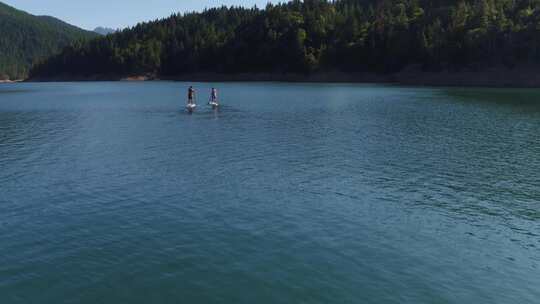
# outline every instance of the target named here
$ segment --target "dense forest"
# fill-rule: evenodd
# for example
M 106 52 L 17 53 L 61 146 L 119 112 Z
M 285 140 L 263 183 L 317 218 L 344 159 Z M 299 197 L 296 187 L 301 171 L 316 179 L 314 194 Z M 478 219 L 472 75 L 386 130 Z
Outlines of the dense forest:
M 411 65 L 419 66 L 426 71 L 481 69 L 497 66 L 531 65 L 540 63 L 540 0 L 338 0 L 334 1 L 316 0 L 295 1 L 282 4 L 268 4 L 264 9 L 231 7 L 212 8 L 200 13 L 175 14 L 168 18 L 141 24 L 118 33 L 67 47 L 61 53 L 35 66 L 31 72 L 33 77 L 48 77 L 62 75 L 131 75 L 150 74 L 170 76 L 202 72 L 233 73 L 300 73 L 305 74 L 328 71 L 393 73 Z
M 44 16 L 34 16 L 6 5 L 0 2 L 0 80 L 9 78 L 14 79 L 23 78 L 27 76 L 29 68 L 39 59 L 43 59 L 61 51 L 66 46 L 71 44 L 77 40 L 93 38 L 99 35 L 72 26 L 52 17 Z

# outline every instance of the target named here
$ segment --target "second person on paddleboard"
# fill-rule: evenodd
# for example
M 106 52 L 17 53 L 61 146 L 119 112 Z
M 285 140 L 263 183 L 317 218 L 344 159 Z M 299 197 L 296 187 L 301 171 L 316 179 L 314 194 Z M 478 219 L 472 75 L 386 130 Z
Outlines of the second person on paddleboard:
M 218 107 L 219 105 L 218 101 L 217 100 L 217 89 L 213 88 L 212 87 L 210 96 L 210 100 L 209 104 L 214 108 Z
M 217 103 L 217 89 L 213 88 L 212 87 L 211 94 L 211 102 L 216 103 Z

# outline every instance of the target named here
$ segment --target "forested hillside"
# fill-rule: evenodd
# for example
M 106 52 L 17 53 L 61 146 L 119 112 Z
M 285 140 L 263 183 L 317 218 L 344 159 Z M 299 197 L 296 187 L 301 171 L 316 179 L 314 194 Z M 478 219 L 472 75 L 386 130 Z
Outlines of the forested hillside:
M 540 0 L 339 0 L 330 2 L 322 0 L 306 0 L 277 5 L 268 5 L 265 9 L 223 8 L 210 9 L 200 13 L 178 14 L 162 20 L 141 24 L 118 33 L 68 47 L 60 54 L 36 66 L 32 71 L 34 77 L 48 77 L 58 75 L 128 75 L 148 73 L 165 76 L 204 72 L 233 73 L 310 73 L 327 71 L 392 73 L 414 64 L 427 71 L 455 69 L 481 69 L 490 67 L 540 64 Z
M 96 37 L 98 35 L 70 25 L 52 17 L 44 16 L 34 16 L 6 5 L 0 2 L 0 79 L 12 78 L 13 79 L 26 77 L 29 69 L 34 62 L 59 52 L 66 46 L 77 40 Z

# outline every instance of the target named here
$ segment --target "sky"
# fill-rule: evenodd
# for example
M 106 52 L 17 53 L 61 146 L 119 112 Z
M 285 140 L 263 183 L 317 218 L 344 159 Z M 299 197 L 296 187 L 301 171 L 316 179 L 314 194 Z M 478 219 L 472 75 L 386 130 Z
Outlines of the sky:
M 5 3 L 18 9 L 23 10 L 35 15 L 48 15 L 56 17 L 66 22 L 92 31 L 95 27 L 102 26 L 116 29 L 134 25 L 139 22 L 152 20 L 169 16 L 173 13 L 179 12 L 198 11 L 208 7 L 239 5 L 250 7 L 256 5 L 263 8 L 268 2 L 276 2 L 278 1 L 259 0 L 143 0 L 0 0 Z

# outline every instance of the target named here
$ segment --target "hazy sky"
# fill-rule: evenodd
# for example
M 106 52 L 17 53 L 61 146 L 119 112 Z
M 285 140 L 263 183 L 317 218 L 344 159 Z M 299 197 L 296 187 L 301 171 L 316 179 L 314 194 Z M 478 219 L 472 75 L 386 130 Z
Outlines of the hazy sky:
M 102 26 L 114 28 L 120 28 L 133 25 L 142 21 L 146 21 L 168 16 L 175 12 L 198 11 L 208 7 L 238 5 L 250 7 L 256 5 L 263 8 L 269 2 L 277 2 L 279 1 L 259 0 L 148 0 L 0 0 L 14 7 L 28 12 L 35 15 L 50 15 L 77 26 L 91 30 L 98 26 Z

